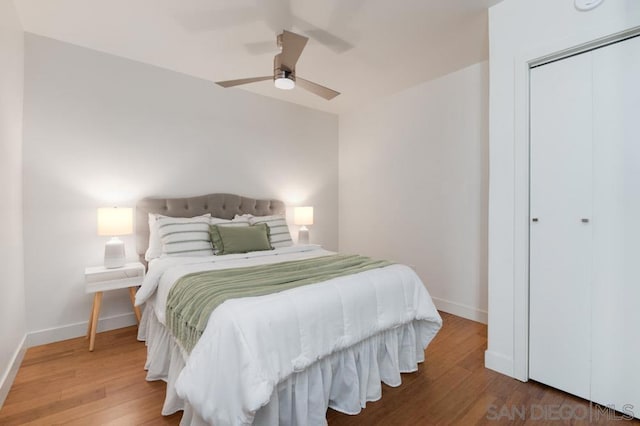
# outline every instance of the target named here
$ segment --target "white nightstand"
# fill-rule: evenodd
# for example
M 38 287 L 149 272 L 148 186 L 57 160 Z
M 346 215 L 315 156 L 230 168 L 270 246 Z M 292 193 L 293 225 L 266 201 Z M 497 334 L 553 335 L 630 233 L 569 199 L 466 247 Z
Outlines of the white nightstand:
M 101 304 L 103 292 L 118 289 L 128 288 L 131 301 L 138 323 L 141 317 L 139 308 L 135 307 L 135 299 L 136 287 L 141 285 L 145 274 L 145 267 L 139 262 L 126 263 L 124 267 L 108 269 L 103 266 L 93 267 L 89 267 L 85 269 L 86 293 L 94 293 L 94 301 L 87 332 L 87 336 L 90 340 L 89 347 L 90 352 L 94 350 L 95 337 Z

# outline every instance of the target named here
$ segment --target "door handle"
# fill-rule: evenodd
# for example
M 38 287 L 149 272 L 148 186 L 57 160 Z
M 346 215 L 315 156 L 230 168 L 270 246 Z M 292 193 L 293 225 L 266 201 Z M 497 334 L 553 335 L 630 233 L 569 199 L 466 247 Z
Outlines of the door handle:
M 582 218 L 581 221 L 583 223 L 589 223 L 589 219 L 587 218 Z
M 532 218 L 532 222 L 537 222 L 540 220 L 536 217 L 534 218 Z

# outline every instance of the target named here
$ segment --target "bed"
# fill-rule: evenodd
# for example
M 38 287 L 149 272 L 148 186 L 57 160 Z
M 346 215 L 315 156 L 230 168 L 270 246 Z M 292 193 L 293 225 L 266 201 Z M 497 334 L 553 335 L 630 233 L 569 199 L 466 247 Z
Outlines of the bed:
M 271 250 L 221 255 L 162 257 L 149 262 L 145 281 L 136 296 L 136 303 L 144 306 L 138 337 L 147 344 L 147 380 L 163 380 L 168 384 L 162 414 L 167 415 L 183 410 L 181 425 L 313 425 L 326 424 L 327 407 L 349 414 L 358 414 L 367 402 L 381 399 L 381 382 L 395 387 L 401 384 L 400 373 L 413 372 L 424 359 L 424 350 L 441 327 L 442 321 L 425 287 L 413 270 L 405 265 L 381 263 L 364 258 L 333 253 L 315 245 L 285 245 Z M 346 275 L 334 274 L 329 278 L 270 294 L 228 299 L 216 307 L 200 330 L 193 346 L 180 339 L 175 327 L 176 317 L 172 303 L 176 287 L 203 276 L 217 277 L 226 274 L 269 273 L 277 279 L 282 270 L 311 271 L 313 267 L 336 262 L 359 262 L 357 268 L 368 261 L 367 268 L 353 270 Z M 258 200 L 231 194 L 212 194 L 198 197 L 174 199 L 147 198 L 136 205 L 136 248 L 142 262 L 149 247 L 149 213 L 182 218 L 208 215 L 229 221 L 243 216 L 258 218 L 285 214 L 285 204 L 278 200 Z

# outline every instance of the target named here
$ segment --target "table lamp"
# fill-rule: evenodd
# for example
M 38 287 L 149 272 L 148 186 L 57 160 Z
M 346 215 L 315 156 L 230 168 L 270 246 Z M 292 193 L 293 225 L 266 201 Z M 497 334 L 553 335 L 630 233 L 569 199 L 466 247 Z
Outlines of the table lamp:
M 97 219 L 99 236 L 109 236 L 112 238 L 105 244 L 104 266 L 109 269 L 121 267 L 125 265 L 125 251 L 124 242 L 117 237 L 133 233 L 133 221 L 132 208 L 123 208 L 113 207 L 111 208 L 98 208 L 98 212 Z
M 306 207 L 294 207 L 294 225 L 301 225 L 299 230 L 298 243 L 301 244 L 309 244 L 309 231 L 306 225 L 313 225 L 313 207 L 308 206 Z

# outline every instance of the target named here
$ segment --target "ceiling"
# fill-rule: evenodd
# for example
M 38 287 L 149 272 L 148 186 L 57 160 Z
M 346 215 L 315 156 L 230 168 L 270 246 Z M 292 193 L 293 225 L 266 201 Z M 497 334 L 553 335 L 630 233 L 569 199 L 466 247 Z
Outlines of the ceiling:
M 272 75 L 273 56 L 278 52 L 275 37 L 284 28 L 311 38 L 296 67 L 297 75 L 342 92 L 340 96 L 328 102 L 301 89 L 285 91 L 274 88 L 272 82 L 266 81 L 224 90 L 244 90 L 333 113 L 341 113 L 378 98 L 486 59 L 488 55 L 487 9 L 501 0 L 150 0 L 14 0 L 25 31 L 214 81 Z

